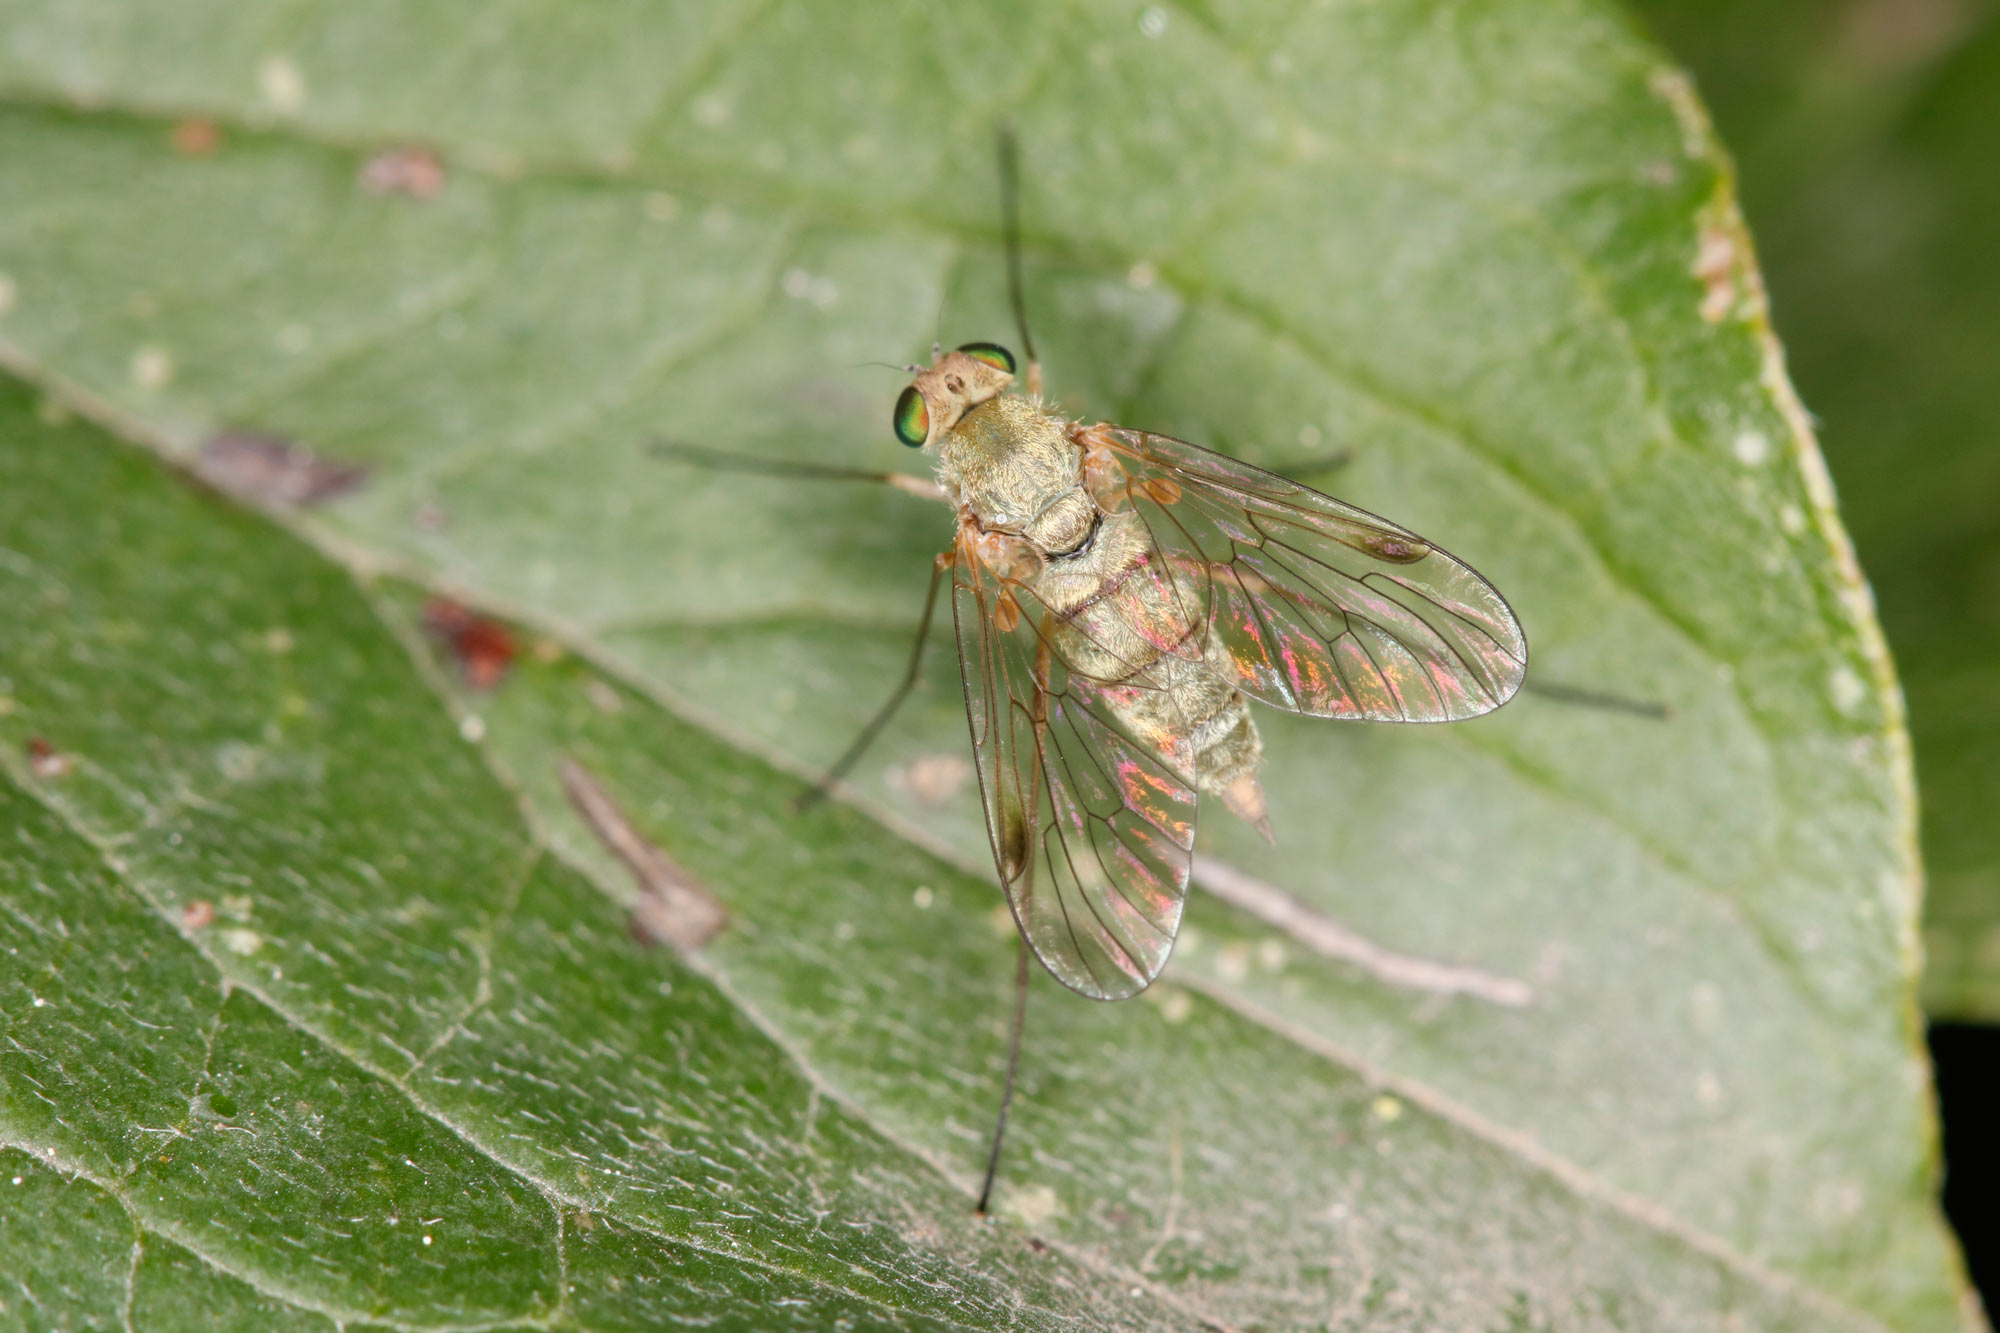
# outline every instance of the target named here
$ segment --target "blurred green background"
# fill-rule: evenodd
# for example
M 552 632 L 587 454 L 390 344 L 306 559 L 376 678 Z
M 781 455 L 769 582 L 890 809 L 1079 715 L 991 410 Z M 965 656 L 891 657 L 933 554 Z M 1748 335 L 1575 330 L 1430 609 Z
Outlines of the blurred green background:
M 2000 588 L 2000 86 L 2000 5 L 1965 0 L 1638 0 L 1637 9 L 1656 35 L 1690 67 L 1738 164 L 1743 205 L 1759 250 L 1796 387 L 1815 416 L 1846 520 L 1874 589 L 1908 698 L 1923 807 L 1923 847 L 1928 868 L 1925 1004 L 1933 1018 L 2000 1022 Z

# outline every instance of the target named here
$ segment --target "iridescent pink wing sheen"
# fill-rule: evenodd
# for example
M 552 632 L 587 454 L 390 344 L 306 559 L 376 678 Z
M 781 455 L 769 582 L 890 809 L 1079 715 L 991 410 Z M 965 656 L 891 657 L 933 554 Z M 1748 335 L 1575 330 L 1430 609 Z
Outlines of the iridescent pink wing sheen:
M 1280 476 L 1176 439 L 1139 431 L 1111 429 L 1121 463 L 1133 477 L 1132 497 L 1160 549 L 1205 603 L 1204 613 L 1235 667 L 1240 690 L 1259 701 L 1306 715 L 1379 721 L 1438 722 L 1475 717 L 1497 708 L 1516 693 L 1526 676 L 1527 646 L 1522 627 L 1498 592 L 1470 567 L 1406 529 Z
M 1000 583 L 962 551 L 954 572 L 954 613 L 970 731 L 996 865 L 1016 922 L 1038 958 L 1057 979 L 1085 996 L 1109 1000 L 1136 995 L 1157 976 L 1173 947 L 1188 886 L 1197 807 L 1190 754 L 1183 743 L 1160 748 L 1133 737 L 1111 708 L 1117 689 L 1070 671 L 1060 655 L 1042 644 L 1044 618 L 1031 600 L 1011 630 L 998 628 Z

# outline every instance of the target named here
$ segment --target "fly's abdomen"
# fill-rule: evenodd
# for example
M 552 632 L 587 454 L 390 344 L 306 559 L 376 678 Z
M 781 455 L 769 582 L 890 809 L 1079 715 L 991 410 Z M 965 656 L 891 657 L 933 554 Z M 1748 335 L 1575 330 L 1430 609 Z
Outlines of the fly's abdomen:
M 1261 740 L 1225 651 L 1205 623 L 1199 594 L 1164 564 L 1138 517 L 1129 510 L 1107 516 L 1086 552 L 1050 559 L 1034 590 L 1050 615 L 1055 648 L 1072 670 L 1105 683 L 1104 699 L 1135 738 L 1156 747 L 1202 789 L 1225 796 L 1253 777 L 1261 756 Z

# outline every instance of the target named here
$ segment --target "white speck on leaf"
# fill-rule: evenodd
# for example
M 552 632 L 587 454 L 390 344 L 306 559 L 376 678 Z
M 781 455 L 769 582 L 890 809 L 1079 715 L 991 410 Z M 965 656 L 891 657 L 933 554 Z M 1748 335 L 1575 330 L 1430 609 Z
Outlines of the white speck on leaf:
M 230 951 L 240 956 L 250 956 L 260 951 L 264 943 L 260 934 L 254 930 L 238 927 L 225 931 L 222 938 L 225 945 Z
M 283 113 L 295 113 L 303 107 L 307 92 L 304 76 L 295 62 L 285 55 L 275 54 L 264 57 L 258 69 L 259 89 L 265 100 L 275 109 Z
M 1390 1123 L 1400 1119 L 1404 1112 L 1404 1105 L 1397 1097 L 1385 1093 L 1376 1097 L 1371 1104 L 1370 1109 L 1375 1118 L 1382 1123 Z
M 1160 5 L 1150 5 L 1142 10 L 1138 20 L 1139 32 L 1148 39 L 1157 39 L 1164 34 L 1168 23 L 1168 15 Z
M 934 904 L 934 891 L 928 886 L 920 886 L 913 892 L 912 899 L 914 906 L 920 910 L 927 910 Z
M 486 733 L 486 724 L 478 714 L 467 714 L 459 723 L 459 733 L 462 739 L 469 743 L 477 743 L 483 739 Z
M 154 345 L 145 345 L 135 351 L 130 363 L 130 375 L 133 383 L 140 389 L 151 392 L 163 388 L 172 380 L 175 368 L 173 358 L 167 349 Z
M 1700 231 L 1696 255 L 1691 266 L 1691 273 L 1703 283 L 1704 292 L 1699 308 L 1703 319 L 1711 323 L 1719 323 L 1726 317 L 1735 303 L 1737 292 L 1735 271 L 1738 263 L 1736 238 L 1731 229 L 1710 221 Z
M 1250 948 L 1246 942 L 1232 941 L 1224 946 L 1219 955 L 1217 963 L 1217 972 L 1224 980 L 1234 982 L 1242 981 L 1248 975 L 1250 959 Z
M 1844 664 L 1835 669 L 1830 678 L 1829 685 L 1834 704 L 1844 714 L 1853 714 L 1860 706 L 1866 695 L 1866 685 L 1857 673 L 1850 667 Z
M 1696 1080 L 1695 1093 L 1697 1099 L 1703 1106 L 1712 1107 L 1719 1105 L 1723 1098 L 1723 1089 L 1719 1078 L 1714 1072 L 1705 1070 L 1700 1073 Z
M 259 750 L 240 741 L 228 741 L 219 746 L 216 751 L 215 762 L 218 769 L 226 779 L 232 782 L 243 782 L 256 772 L 259 762 Z
M 1662 67 L 1653 71 L 1648 81 L 1651 91 L 1668 105 L 1675 117 L 1681 133 L 1683 151 L 1690 158 L 1699 160 L 1708 156 L 1711 128 L 1707 115 L 1702 107 L 1691 79 L 1681 69 Z
M 1127 275 L 1128 285 L 1137 291 L 1149 288 L 1157 279 L 1157 271 L 1154 265 L 1147 261 L 1139 261 L 1130 268 Z
M 1805 513 L 1797 505 L 1787 504 L 1780 509 L 1778 517 L 1780 526 L 1785 533 L 1797 537 L 1806 530 L 1807 522 Z
M 974 776 L 973 765 L 962 755 L 950 751 L 920 756 L 889 770 L 885 776 L 889 786 L 912 797 L 925 807 L 942 805 L 957 795 Z
M 1004 1209 L 1010 1215 L 1030 1226 L 1038 1226 L 1061 1212 L 1060 1203 L 1053 1188 L 1046 1184 L 1037 1184 L 1015 1191 L 1010 1191 L 1005 1200 Z
M 1771 448 L 1769 437 L 1761 431 L 1748 428 L 1737 435 L 1733 443 L 1733 450 L 1738 461 L 1747 467 L 1757 467 L 1766 462 L 1770 456 Z

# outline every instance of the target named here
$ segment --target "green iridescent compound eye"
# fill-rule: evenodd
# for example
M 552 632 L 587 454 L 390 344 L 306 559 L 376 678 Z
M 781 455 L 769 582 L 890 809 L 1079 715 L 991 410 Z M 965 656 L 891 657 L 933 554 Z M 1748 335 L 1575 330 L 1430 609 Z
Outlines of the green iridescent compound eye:
M 982 342 L 968 344 L 958 347 L 958 351 L 1005 372 L 1010 375 L 1015 373 L 1016 365 L 1013 355 L 1005 348 L 997 344 Z
M 893 415 L 893 427 L 895 435 L 904 445 L 914 448 L 922 447 L 929 434 L 929 421 L 927 404 L 913 384 L 905 389 L 897 401 Z

